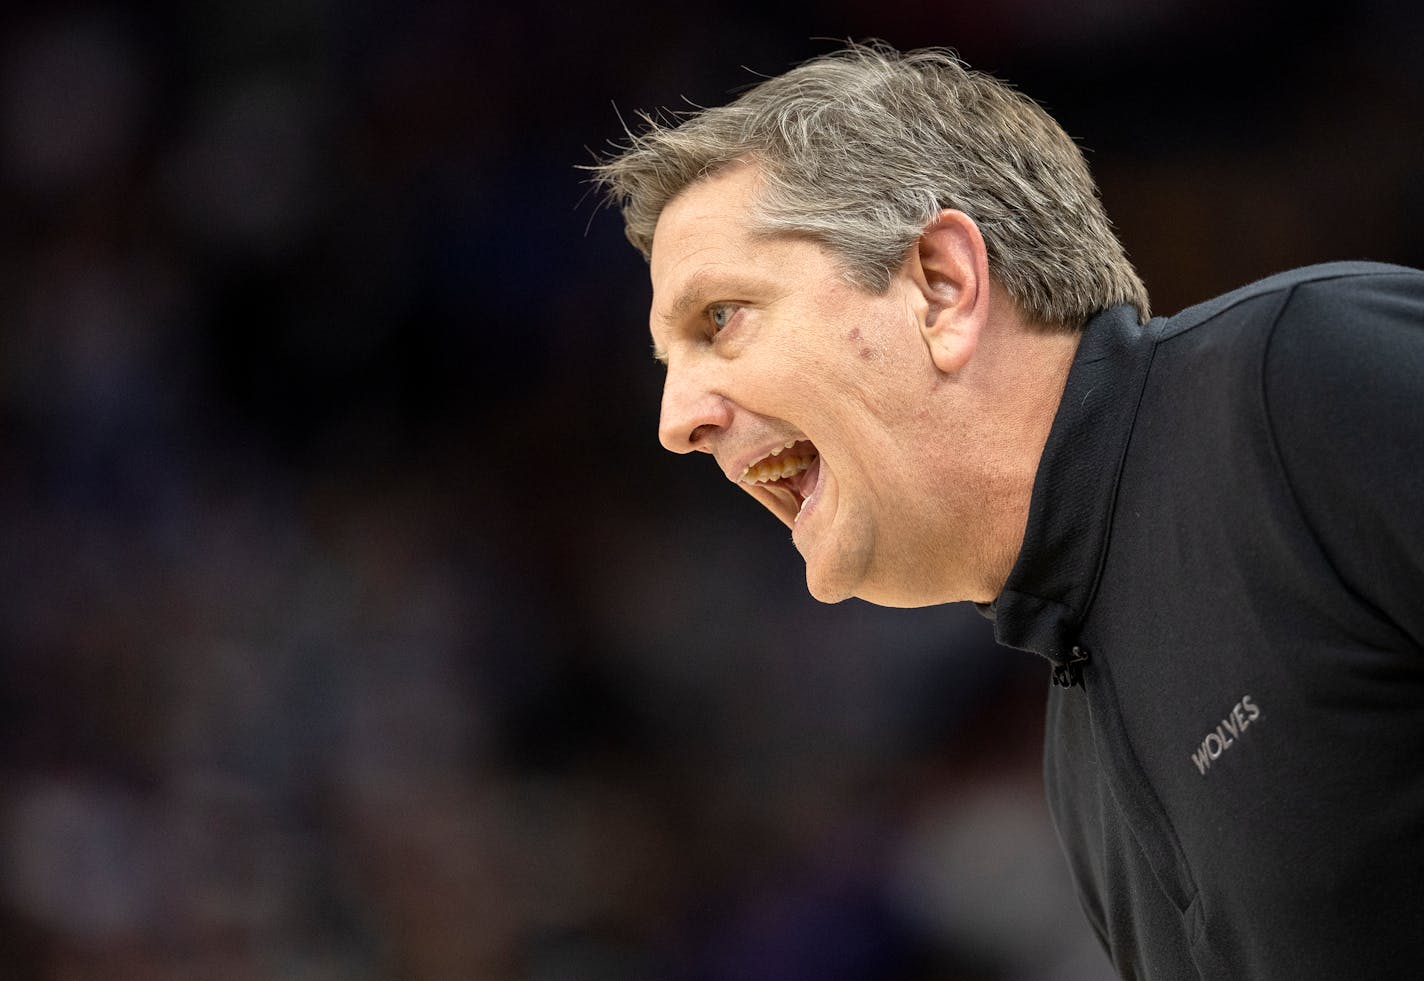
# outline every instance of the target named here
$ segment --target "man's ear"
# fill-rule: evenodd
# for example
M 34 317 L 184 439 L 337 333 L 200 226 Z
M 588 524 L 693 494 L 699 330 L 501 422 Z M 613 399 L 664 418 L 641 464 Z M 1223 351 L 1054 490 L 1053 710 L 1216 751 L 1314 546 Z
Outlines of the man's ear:
M 973 354 L 988 318 L 990 293 L 987 253 L 982 235 L 974 221 L 961 211 L 948 209 L 940 212 L 925 228 L 911 257 L 911 274 L 926 303 L 920 328 L 933 360 L 941 371 L 952 374 L 961 371 Z

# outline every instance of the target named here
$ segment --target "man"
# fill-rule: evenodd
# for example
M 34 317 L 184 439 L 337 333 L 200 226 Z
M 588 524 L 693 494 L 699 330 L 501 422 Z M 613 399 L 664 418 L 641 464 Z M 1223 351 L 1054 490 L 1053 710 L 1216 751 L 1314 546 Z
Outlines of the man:
M 629 239 L 650 258 L 654 352 L 667 369 L 659 435 L 670 451 L 711 453 L 725 474 L 790 527 L 814 596 L 910 606 L 971 599 L 994 618 L 998 639 L 1053 662 L 1045 760 L 1050 806 L 1091 921 L 1120 974 L 1146 978 L 1415 977 L 1424 959 L 1424 274 L 1399 267 L 1350 262 L 1279 275 L 1169 318 L 1148 319 L 1146 292 L 1112 232 L 1078 149 L 1037 105 L 943 52 L 855 46 L 766 81 L 731 104 L 647 128 L 595 172 L 624 210 Z

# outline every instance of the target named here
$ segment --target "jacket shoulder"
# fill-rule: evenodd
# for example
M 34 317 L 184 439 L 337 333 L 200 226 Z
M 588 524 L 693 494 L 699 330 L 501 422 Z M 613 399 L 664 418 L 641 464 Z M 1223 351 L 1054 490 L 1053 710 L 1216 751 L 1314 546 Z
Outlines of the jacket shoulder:
M 1424 272 L 1406 266 L 1364 261 L 1347 261 L 1311 265 L 1270 276 L 1190 307 L 1160 322 L 1157 337 L 1162 340 L 1228 314 L 1254 301 L 1285 297 L 1298 287 L 1309 286 L 1312 291 L 1336 289 L 1347 292 L 1377 276 L 1404 277 L 1415 280 L 1419 289 L 1424 290 Z

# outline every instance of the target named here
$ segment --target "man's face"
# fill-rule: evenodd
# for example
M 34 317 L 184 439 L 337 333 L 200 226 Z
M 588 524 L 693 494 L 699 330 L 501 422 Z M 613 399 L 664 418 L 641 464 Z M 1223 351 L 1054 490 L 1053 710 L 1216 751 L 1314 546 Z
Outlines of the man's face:
M 711 452 L 724 472 L 786 524 L 806 563 L 808 588 L 819 599 L 832 603 L 853 595 L 891 606 L 940 601 L 944 584 L 923 581 L 938 575 L 947 561 L 942 549 L 964 544 L 945 537 L 946 503 L 955 499 L 940 450 L 946 437 L 944 417 L 930 410 L 928 398 L 942 383 L 918 327 L 927 302 L 909 275 L 898 274 L 884 295 L 871 295 L 847 283 L 838 262 L 818 244 L 798 237 L 758 238 L 747 232 L 758 172 L 743 164 L 691 186 L 664 208 L 654 237 L 651 261 L 653 296 L 650 324 L 655 350 L 667 366 L 659 435 L 668 450 Z

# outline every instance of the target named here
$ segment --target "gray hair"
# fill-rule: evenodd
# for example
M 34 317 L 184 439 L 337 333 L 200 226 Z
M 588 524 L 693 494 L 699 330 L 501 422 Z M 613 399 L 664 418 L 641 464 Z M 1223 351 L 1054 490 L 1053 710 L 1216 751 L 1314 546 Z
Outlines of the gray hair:
M 644 129 L 590 169 L 624 216 L 627 237 L 647 258 L 662 209 L 686 187 L 740 160 L 756 164 L 762 180 L 753 221 L 756 233 L 810 236 L 841 259 L 849 282 L 881 295 L 924 229 L 942 209 L 958 209 L 975 221 L 985 239 L 991 273 L 1028 319 L 1077 330 L 1094 311 L 1119 303 L 1133 304 L 1144 321 L 1149 309 L 1146 289 L 1112 230 L 1080 149 L 1035 102 L 993 77 L 968 69 L 952 51 L 935 48 L 902 53 L 877 41 L 825 54 L 757 85 L 727 105 L 658 118 L 643 112 Z

